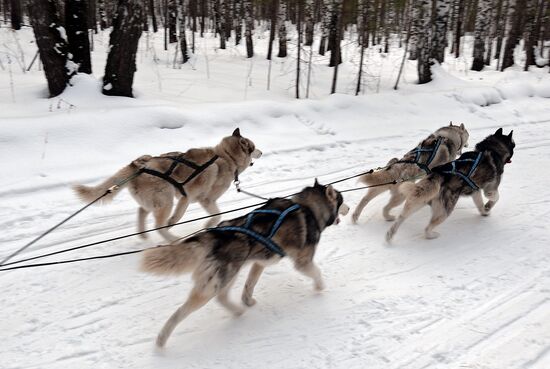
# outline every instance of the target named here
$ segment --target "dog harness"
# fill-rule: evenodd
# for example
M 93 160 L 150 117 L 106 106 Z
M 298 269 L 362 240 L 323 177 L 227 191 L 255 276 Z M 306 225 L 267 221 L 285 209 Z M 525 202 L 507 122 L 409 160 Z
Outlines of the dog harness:
M 295 204 L 282 211 L 271 209 L 260 209 L 252 211 L 247 215 L 245 225 L 243 226 L 223 226 L 207 229 L 208 231 L 241 233 L 246 235 L 254 240 L 263 244 L 266 249 L 279 255 L 283 258 L 286 254 L 281 247 L 274 242 L 272 238 L 280 227 L 288 214 L 299 209 L 301 205 Z M 267 234 L 261 234 L 251 229 L 254 221 L 254 216 L 258 214 L 268 214 L 276 216 L 278 217 Z
M 415 160 L 400 160 L 395 163 L 410 163 L 415 164 L 419 167 L 426 172 L 427 175 L 431 173 L 429 166 L 434 159 L 440 146 L 442 141 L 440 136 L 433 147 L 423 147 L 421 143 L 419 146 L 408 153 L 407 155 L 411 154 L 415 154 Z M 422 153 L 430 153 L 428 160 L 424 163 L 420 163 L 420 158 Z
M 463 180 L 474 190 L 479 190 L 479 188 L 471 178 L 472 175 L 478 166 L 482 156 L 482 152 L 478 152 L 476 159 L 470 158 L 458 159 L 449 163 L 451 166 L 451 170 L 445 170 L 440 172 L 442 173 L 460 176 L 459 177 Z M 465 174 L 461 172 L 456 169 L 456 163 L 473 163 L 469 171 Z
M 177 189 L 178 189 L 183 196 L 187 196 L 184 186 L 215 162 L 219 157 L 218 155 L 214 155 L 211 159 L 204 164 L 200 165 L 188 160 L 183 157 L 184 153 L 177 156 L 156 157 L 162 159 L 167 159 L 172 160 L 172 164 L 164 173 L 150 168 L 143 168 L 138 172 L 149 174 L 161 178 L 170 183 Z M 183 182 L 179 182 L 171 176 L 172 174 L 179 164 L 183 164 L 195 170 Z

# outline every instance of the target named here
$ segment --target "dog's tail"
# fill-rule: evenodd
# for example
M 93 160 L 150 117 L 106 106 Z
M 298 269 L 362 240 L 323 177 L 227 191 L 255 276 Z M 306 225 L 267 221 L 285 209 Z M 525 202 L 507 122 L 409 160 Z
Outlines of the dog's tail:
M 201 245 L 199 241 L 183 241 L 176 244 L 162 245 L 146 250 L 144 253 L 140 268 L 142 272 L 150 273 L 158 275 L 179 275 L 185 273 L 191 272 L 203 261 L 206 256 L 206 248 Z
M 418 182 L 419 183 L 407 182 L 403 183 L 398 190 L 408 198 L 412 197 L 425 203 L 428 202 L 439 194 L 443 177 L 435 173 L 433 173 L 428 176 Z
M 385 170 L 380 170 L 367 173 L 359 177 L 359 181 L 369 186 L 377 185 L 390 184 L 394 181 L 398 179 L 398 175 L 394 171 L 388 170 L 391 165 L 395 164 L 399 160 L 396 158 L 392 158 L 386 166 L 388 168 Z
M 137 172 L 140 168 L 144 167 L 151 158 L 149 155 L 144 155 L 118 171 L 118 172 L 103 182 L 96 186 L 74 185 L 73 189 L 82 200 L 86 202 L 90 202 L 96 199 L 105 193 L 110 188 L 115 185 L 117 185 Z M 113 191 L 102 198 L 102 202 L 108 202 L 112 200 L 119 191 Z

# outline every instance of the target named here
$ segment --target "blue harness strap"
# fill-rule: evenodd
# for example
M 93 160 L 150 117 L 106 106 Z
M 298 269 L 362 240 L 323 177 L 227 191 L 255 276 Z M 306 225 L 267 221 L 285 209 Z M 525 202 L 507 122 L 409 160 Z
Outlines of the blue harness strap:
M 431 164 L 435 157 L 437 153 L 442 141 L 440 136 L 435 143 L 434 147 L 422 147 L 422 145 L 410 151 L 409 154 L 415 154 L 415 160 L 400 160 L 395 163 L 410 163 L 415 164 L 418 166 L 428 174 L 432 172 L 429 168 L 430 163 Z M 422 153 L 430 153 L 428 160 L 424 163 L 420 163 L 420 158 Z
M 282 257 L 287 256 L 283 249 L 272 240 L 273 237 L 280 227 L 288 214 L 300 208 L 300 205 L 295 204 L 282 211 L 271 209 L 260 209 L 252 211 L 247 215 L 245 225 L 243 226 L 224 226 L 206 229 L 209 231 L 242 233 L 263 244 L 266 249 L 279 255 Z M 255 214 L 270 214 L 278 216 L 272 227 L 267 235 L 263 235 L 251 229 Z
M 462 159 L 458 159 L 452 162 L 451 163 L 452 169 L 449 171 L 441 171 L 443 173 L 460 176 L 459 177 L 463 180 L 474 190 L 479 190 L 479 188 L 471 178 L 471 177 L 475 170 L 478 166 L 482 156 L 482 152 L 479 152 L 475 159 L 467 159 L 469 158 Z M 464 162 L 471 162 L 473 163 L 470 169 L 467 174 L 465 174 L 456 170 L 456 163 L 461 163 Z

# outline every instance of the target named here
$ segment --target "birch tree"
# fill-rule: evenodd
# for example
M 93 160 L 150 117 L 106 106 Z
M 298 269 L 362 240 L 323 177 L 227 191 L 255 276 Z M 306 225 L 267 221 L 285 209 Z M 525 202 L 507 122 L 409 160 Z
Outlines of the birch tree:
M 252 35 L 254 22 L 253 15 L 253 5 L 251 0 L 244 0 L 244 4 L 245 28 L 245 35 L 246 43 L 247 57 L 252 58 L 254 54 L 253 46 L 253 42 Z
M 485 46 L 487 35 L 487 30 L 489 25 L 491 9 L 491 0 L 478 0 L 478 5 L 475 26 L 475 32 L 473 56 L 473 60 L 471 69 L 475 71 L 481 71 L 484 67 Z

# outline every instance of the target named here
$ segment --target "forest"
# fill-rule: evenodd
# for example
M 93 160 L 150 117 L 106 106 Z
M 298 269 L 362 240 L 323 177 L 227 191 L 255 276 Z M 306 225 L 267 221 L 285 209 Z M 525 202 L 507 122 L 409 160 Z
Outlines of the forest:
M 394 42 L 405 51 L 404 58 L 417 61 L 418 83 L 422 84 L 431 81 L 431 66 L 435 63 L 444 63 L 446 49 L 455 57 L 460 57 L 462 37 L 469 34 L 474 35 L 472 70 L 479 71 L 495 62 L 496 69 L 502 71 L 514 64 L 514 50 L 521 47 L 524 71 L 531 66 L 543 67 L 549 63 L 550 19 L 550 0 L 256 0 L 89 0 L 3 0 L 0 4 L 4 23 L 17 30 L 24 26 L 32 26 L 51 96 L 60 95 L 74 73 L 92 73 L 90 55 L 97 32 L 110 29 L 110 45 L 103 80 L 103 93 L 107 95 L 132 96 L 132 87 L 138 42 L 145 32 L 163 33 L 165 50 L 173 47 L 179 56 L 178 63 L 186 63 L 196 51 L 196 40 L 209 32 L 219 39 L 219 49 L 225 49 L 229 43 L 246 45 L 246 57 L 253 58 L 255 54 L 254 35 L 257 30 L 269 30 L 267 59 L 289 57 L 289 43 L 295 53 L 297 86 L 304 70 L 308 70 L 313 55 L 330 53 L 329 66 L 333 68 L 331 92 L 335 92 L 341 55 L 341 42 L 353 42 L 360 51 L 360 61 L 358 65 L 356 95 L 361 90 L 365 48 L 378 46 L 381 53 L 391 53 L 390 43 Z M 314 38 L 320 41 L 313 51 Z M 301 93 L 297 87 L 295 95 L 298 99 Z

